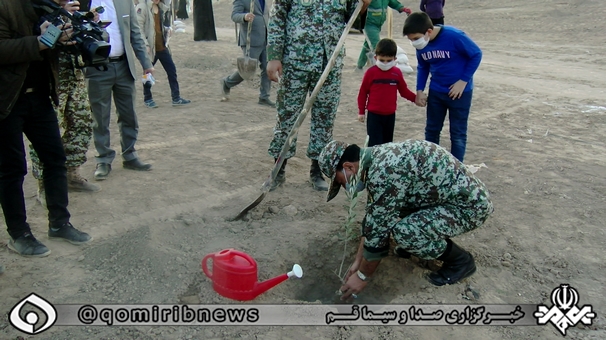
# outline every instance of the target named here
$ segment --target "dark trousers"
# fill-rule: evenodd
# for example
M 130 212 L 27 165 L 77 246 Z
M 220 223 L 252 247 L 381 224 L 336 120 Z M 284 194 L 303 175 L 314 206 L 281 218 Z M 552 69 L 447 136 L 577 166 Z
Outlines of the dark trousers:
M 23 133 L 28 138 L 43 164 L 43 179 L 46 195 L 49 223 L 49 227 L 58 227 L 69 221 L 70 215 L 67 209 L 68 199 L 66 169 L 66 158 L 60 134 L 57 117 L 50 100 L 48 94 L 34 92 L 20 95 L 12 111 L 5 119 L 0 121 L 0 200 L 9 234 L 14 240 L 30 230 L 29 226 L 26 221 L 26 209 L 24 199 L 23 187 L 24 177 L 27 172 L 26 154 L 24 146 Z
M 368 112 L 367 117 L 367 132 L 369 139 L 368 147 L 393 142 L 393 137 L 395 122 L 395 113 L 387 115 L 383 115 L 370 112 Z
M 444 17 L 440 17 L 442 18 L 431 18 L 432 23 L 434 26 L 437 25 L 444 25 Z
M 180 97 L 179 85 L 177 80 L 177 76 L 176 67 L 174 63 L 171 55 L 168 49 L 164 49 L 166 50 L 156 52 L 153 62 L 153 66 L 159 60 L 167 75 L 168 80 L 171 91 L 171 96 L 173 101 L 178 100 Z M 144 84 L 144 101 L 148 101 L 153 99 L 151 91 L 152 86 L 149 82 Z
M 463 162 L 466 148 L 468 120 L 472 98 L 472 91 L 464 92 L 461 98 L 452 100 L 447 93 L 437 92 L 430 90 L 428 95 L 427 104 L 427 118 L 425 132 L 425 139 L 436 144 L 439 144 L 441 130 L 442 130 L 447 111 L 448 111 L 450 127 L 451 152 L 459 161 Z

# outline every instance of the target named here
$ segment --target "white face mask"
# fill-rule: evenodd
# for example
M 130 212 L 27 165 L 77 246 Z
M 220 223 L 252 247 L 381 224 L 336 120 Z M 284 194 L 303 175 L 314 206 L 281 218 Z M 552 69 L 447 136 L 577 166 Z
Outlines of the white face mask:
M 376 65 L 383 71 L 387 71 L 396 65 L 396 61 L 395 59 L 391 61 L 386 63 L 376 60 Z
M 425 38 L 427 34 L 417 40 L 411 41 L 411 45 L 417 49 L 417 50 L 421 50 L 427 46 L 429 42 L 429 39 L 425 39 Z

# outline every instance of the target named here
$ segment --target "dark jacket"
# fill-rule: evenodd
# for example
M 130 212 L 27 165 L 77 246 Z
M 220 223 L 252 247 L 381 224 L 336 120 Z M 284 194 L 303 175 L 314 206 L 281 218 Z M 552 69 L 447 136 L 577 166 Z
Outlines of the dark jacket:
M 9 115 L 19 95 L 24 82 L 30 62 L 45 59 L 50 61 L 54 81 L 51 85 L 51 93 L 56 105 L 59 101 L 55 90 L 58 83 L 58 77 L 56 55 L 52 54 L 47 50 L 40 52 L 37 38 L 33 32 L 34 25 L 39 21 L 30 0 L 1 0 L 0 5 L 0 121 Z
M 255 47 L 265 47 L 267 44 L 267 27 L 269 19 L 269 14 L 272 4 L 272 0 L 265 0 L 265 7 L 262 12 L 260 1 L 254 0 L 253 13 L 255 16 L 252 23 L 250 42 L 250 46 Z M 246 14 L 250 13 L 251 0 L 234 0 L 231 18 L 236 23 L 240 23 L 240 31 L 239 35 L 238 46 L 246 46 L 247 35 L 249 22 L 243 21 Z

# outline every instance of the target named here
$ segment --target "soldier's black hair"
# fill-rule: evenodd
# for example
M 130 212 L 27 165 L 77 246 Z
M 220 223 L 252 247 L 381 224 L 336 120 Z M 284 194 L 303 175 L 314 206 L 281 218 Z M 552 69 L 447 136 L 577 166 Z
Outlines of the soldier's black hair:
M 337 171 L 341 171 L 343 168 L 343 164 L 346 162 L 358 162 L 360 159 L 360 147 L 355 144 L 350 144 L 345 150 L 337 166 Z
M 380 40 L 377 44 L 375 52 L 376 56 L 391 57 L 395 57 L 397 53 L 397 45 L 394 40 L 387 38 L 385 38 Z
M 418 33 L 424 34 L 430 29 L 434 28 L 433 24 L 431 20 L 427 14 L 423 12 L 414 12 L 408 16 L 405 22 L 403 29 L 403 35 L 405 36 L 409 34 L 413 34 Z

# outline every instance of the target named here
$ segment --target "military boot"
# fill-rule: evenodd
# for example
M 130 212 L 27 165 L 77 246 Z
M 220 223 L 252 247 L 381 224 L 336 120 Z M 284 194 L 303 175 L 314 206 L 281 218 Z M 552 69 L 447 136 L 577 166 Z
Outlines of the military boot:
M 42 179 L 39 179 L 38 182 L 37 196 L 36 197 L 37 200 L 42 206 L 46 208 L 46 199 L 45 192 L 44 183 Z
M 471 254 L 461 248 L 449 239 L 446 242 L 448 242 L 447 250 L 437 259 L 443 261 L 442 268 L 435 272 L 430 273 L 426 277 L 429 282 L 437 286 L 442 286 L 448 284 L 454 284 L 474 274 L 476 270 L 475 262 Z
M 312 160 L 312 162 L 310 170 L 310 181 L 314 189 L 318 191 L 328 191 L 328 185 L 326 181 L 324 179 L 319 165 L 318 160 Z
M 72 191 L 83 192 L 97 192 L 102 189 L 98 186 L 89 182 L 79 174 L 79 167 L 67 167 L 67 173 L 68 189 Z
M 270 191 L 273 191 L 280 186 L 285 182 L 285 168 L 287 163 L 287 159 L 285 159 L 275 178 L 270 187 Z M 275 162 L 277 162 L 277 159 L 275 159 Z

